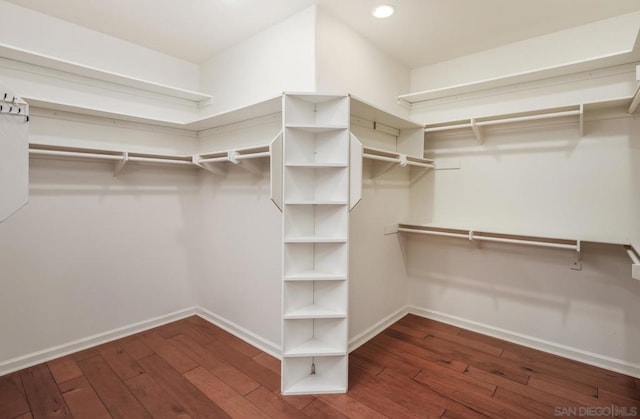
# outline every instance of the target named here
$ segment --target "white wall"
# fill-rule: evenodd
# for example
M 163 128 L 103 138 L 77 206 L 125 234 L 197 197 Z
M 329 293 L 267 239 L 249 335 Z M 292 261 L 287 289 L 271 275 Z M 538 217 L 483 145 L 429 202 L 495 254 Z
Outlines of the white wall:
M 640 307 L 637 303 L 640 293 L 638 281 L 631 279 L 629 259 L 620 247 L 601 247 L 594 245 L 583 245 L 582 271 L 569 270 L 575 256 L 572 251 L 536 248 L 527 246 L 483 243 L 478 249 L 467 240 L 431 238 L 413 235 L 408 238 L 409 302 L 423 314 L 466 327 L 528 345 L 636 375 L 640 375 L 640 353 L 637 349 L 640 342 Z
M 640 123 L 630 118 L 596 120 L 585 123 L 585 136 L 580 138 L 577 119 L 525 125 L 521 124 L 486 130 L 482 146 L 472 134 L 443 137 L 431 136 L 427 143 L 426 155 L 435 155 L 436 162 L 446 159 L 458 161 L 461 168 L 457 170 L 443 170 L 432 173 L 434 180 L 428 194 L 432 201 L 420 221 L 438 225 L 508 233 L 624 243 L 632 229 L 634 192 L 639 186 L 630 153 L 637 146 Z
M 319 8 L 317 27 L 317 77 L 318 91 L 342 93 L 350 93 L 376 106 L 381 109 L 400 116 L 408 117 L 409 113 L 408 109 L 396 103 L 396 96 L 409 92 L 410 70 L 396 60 L 382 52 L 369 41 L 334 17 L 325 11 Z
M 214 100 L 212 105 L 204 109 L 204 113 L 215 113 L 244 106 L 280 95 L 284 91 L 314 91 L 316 87 L 315 76 L 315 29 L 316 7 L 312 6 L 234 46 L 214 56 L 200 65 L 200 80 L 201 90 L 212 95 Z
M 203 171 L 200 176 L 200 190 L 199 201 L 202 223 L 200 227 L 201 245 L 198 252 L 202 261 L 202 271 L 196 286 L 198 305 L 214 315 L 215 319 L 247 336 L 251 336 L 272 352 L 279 353 L 281 332 L 282 234 L 282 214 L 270 199 L 269 159 L 259 159 L 254 162 L 262 166 L 263 174 L 259 176 L 229 163 L 226 177 L 220 177 Z M 201 149 L 223 149 L 269 143 L 281 128 L 281 119 L 273 120 L 266 119 L 244 128 L 213 133 L 201 139 Z
M 199 90 L 199 69 L 197 65 L 92 30 L 0 0 L 0 14 L 2 21 L 0 28 L 1 43 L 63 60 L 71 61 L 84 65 L 141 79 L 191 90 Z
M 363 169 L 363 178 L 362 199 L 350 213 L 350 246 L 349 307 L 349 337 L 354 339 L 388 317 L 402 310 L 406 305 L 406 292 L 407 280 L 402 252 L 397 235 L 384 235 L 384 227 L 409 218 L 409 169 L 397 167 L 378 177 L 372 177 L 378 163 L 365 159 Z M 374 143 L 379 147 L 395 146 L 395 137 L 357 126 L 352 126 L 352 130 L 361 142 L 372 147 Z
M 562 67 L 571 68 L 576 64 L 594 62 L 601 66 L 637 61 L 637 55 L 630 54 L 634 48 L 640 26 L 640 11 L 541 36 L 432 65 L 413 69 L 411 73 L 411 92 L 415 92 L 507 77 L 557 69 L 556 74 L 563 73 Z
M 270 199 L 268 163 L 265 168 L 263 176 L 259 177 L 238 167 L 231 167 L 226 178 L 222 180 L 213 174 L 202 175 L 200 201 L 203 221 L 201 228 L 203 243 L 200 253 L 203 260 L 203 270 L 197 286 L 198 305 L 223 321 L 245 330 L 268 348 L 279 352 L 281 327 L 281 292 L 282 228 L 281 213 Z
M 619 243 L 626 243 L 637 228 L 638 201 L 637 192 L 640 188 L 636 151 L 640 146 L 640 122 L 618 111 L 589 113 L 585 123 L 585 135 L 580 139 L 577 118 L 542 122 L 507 125 L 484 130 L 483 142 L 479 142 L 471 132 L 427 136 L 426 153 L 435 157 L 437 162 L 459 161 L 460 170 L 436 170 L 412 189 L 412 217 L 417 222 L 452 228 Z M 582 271 L 569 269 L 576 256 L 573 251 L 541 249 L 525 246 L 483 243 L 478 247 L 466 240 L 408 236 L 409 301 L 419 313 L 546 350 L 636 375 L 640 374 L 640 360 L 637 349 L 640 339 L 639 306 L 640 286 L 631 277 L 629 260 L 621 246 L 599 246 L 583 242 Z
M 0 351 L 0 366 L 11 359 L 75 341 L 194 306 L 196 301 L 192 288 L 194 260 L 191 244 L 199 231 L 196 178 L 192 170 L 128 167 L 116 178 L 111 164 L 88 162 L 65 162 L 49 160 L 32 160 L 30 174 L 30 201 L 22 210 L 0 225 L 0 260 L 3 288 L 0 298 L 0 325 L 3 335 Z
M 0 225 L 0 261 L 3 290 L 0 294 L 0 329 L 4 332 L 0 350 L 0 371 L 21 365 L 10 360 L 43 351 L 54 357 L 58 352 L 76 348 L 63 345 L 196 306 L 194 287 L 200 273 L 196 250 L 199 246 L 200 220 L 197 170 L 129 164 L 114 178 L 114 163 L 30 159 L 30 203 Z M 56 119 L 31 114 L 30 141 L 137 151 L 178 152 L 189 144 L 194 147 L 196 138 L 182 137 L 171 130 L 153 129 L 139 125 L 79 116 L 75 117 L 61 113 Z

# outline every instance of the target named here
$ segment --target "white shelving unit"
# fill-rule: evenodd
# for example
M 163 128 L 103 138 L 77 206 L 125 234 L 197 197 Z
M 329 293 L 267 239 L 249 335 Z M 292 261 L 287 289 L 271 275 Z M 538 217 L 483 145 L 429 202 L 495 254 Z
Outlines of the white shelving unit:
M 349 130 L 349 97 L 309 94 L 285 94 L 283 98 L 283 251 L 282 346 L 283 350 L 282 371 L 282 394 L 343 393 L 347 391 L 348 364 L 348 285 L 349 169 L 350 135 Z

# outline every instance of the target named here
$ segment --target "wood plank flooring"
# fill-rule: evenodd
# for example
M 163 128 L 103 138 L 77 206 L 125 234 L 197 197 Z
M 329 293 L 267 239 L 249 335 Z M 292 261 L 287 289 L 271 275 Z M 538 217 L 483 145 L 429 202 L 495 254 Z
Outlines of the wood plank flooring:
M 345 395 L 280 396 L 280 361 L 196 316 L 0 377 L 0 419 L 27 418 L 241 418 L 476 418 L 495 417 L 518 418 L 546 418 L 562 416 L 640 417 L 640 380 L 409 314 L 350 355 L 350 389 Z

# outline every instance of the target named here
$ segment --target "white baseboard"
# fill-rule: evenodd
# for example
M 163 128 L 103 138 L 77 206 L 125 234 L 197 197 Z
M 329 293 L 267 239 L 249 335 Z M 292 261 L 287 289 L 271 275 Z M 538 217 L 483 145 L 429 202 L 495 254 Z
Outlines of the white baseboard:
M 484 324 L 440 312 L 414 306 L 408 306 L 408 313 L 445 323 L 528 347 L 560 356 L 577 361 L 635 377 L 640 378 L 640 365 L 609 357 L 526 335 Z
M 621 373 L 640 378 L 640 365 L 521 334 L 444 313 L 415 306 L 406 306 L 389 315 L 349 340 L 349 352 L 358 348 L 404 316 L 409 313 L 438 321 L 560 356 Z M 208 310 L 198 307 L 192 307 L 133 324 L 19 357 L 0 362 L 0 376 L 114 340 L 118 339 L 194 315 L 197 315 L 267 353 L 281 360 L 281 346 L 266 339 Z
M 196 314 L 197 309 L 193 307 L 157 317 L 105 332 L 60 345 L 49 348 L 19 357 L 0 362 L 0 376 L 29 367 L 76 352 L 111 341 L 118 339 L 191 316 Z
M 405 306 L 376 323 L 350 339 L 349 344 L 349 352 L 351 352 L 358 348 L 377 335 L 404 316 L 409 313 L 408 306 Z
M 196 310 L 196 314 L 204 319 L 263 351 L 279 359 L 282 359 L 281 352 L 281 346 L 262 337 L 244 328 L 225 318 L 205 309 L 198 307 Z

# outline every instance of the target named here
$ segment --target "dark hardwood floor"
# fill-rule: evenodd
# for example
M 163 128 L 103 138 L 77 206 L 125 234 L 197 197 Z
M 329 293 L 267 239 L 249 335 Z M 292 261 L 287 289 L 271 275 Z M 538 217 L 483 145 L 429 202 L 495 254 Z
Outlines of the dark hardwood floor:
M 307 417 L 334 418 L 422 418 L 426 417 L 465 418 L 497 417 L 516 418 L 585 417 L 640 416 L 640 380 L 531 349 L 434 321 L 408 315 L 350 355 L 350 390 L 345 395 L 280 396 L 279 361 L 202 319 L 193 317 L 29 368 L 0 378 L 0 418 L 191 418 L 291 418 Z

